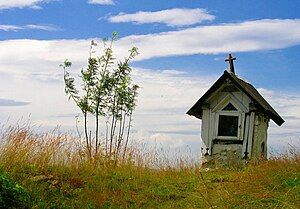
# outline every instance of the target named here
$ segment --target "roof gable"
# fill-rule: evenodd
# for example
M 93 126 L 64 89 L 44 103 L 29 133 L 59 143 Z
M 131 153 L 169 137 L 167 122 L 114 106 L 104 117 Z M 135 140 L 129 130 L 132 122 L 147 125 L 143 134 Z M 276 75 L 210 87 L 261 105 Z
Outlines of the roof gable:
M 281 117 L 271 106 L 254 87 L 250 84 L 240 79 L 235 75 L 232 73 L 230 73 L 225 70 L 223 74 L 211 87 L 190 109 L 187 113 L 188 115 L 192 115 L 200 119 L 202 118 L 202 107 L 205 102 L 213 93 L 219 89 L 224 82 L 228 79 L 230 79 L 235 86 L 246 94 L 255 104 L 260 110 L 261 111 L 270 117 L 276 124 L 280 126 L 284 123 L 284 121 Z

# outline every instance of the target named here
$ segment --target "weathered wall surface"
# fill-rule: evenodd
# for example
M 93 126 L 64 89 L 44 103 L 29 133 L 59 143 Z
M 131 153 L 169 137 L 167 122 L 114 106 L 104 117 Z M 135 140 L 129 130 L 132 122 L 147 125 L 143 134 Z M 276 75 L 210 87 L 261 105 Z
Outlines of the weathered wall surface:
M 205 148 L 209 147 L 209 138 L 210 122 L 210 110 L 208 109 L 204 109 L 203 112 L 202 120 L 201 135 L 202 140 L 206 147 Z
M 240 157 L 240 153 L 242 152 L 242 145 L 240 144 L 214 144 L 212 151 L 212 156 L 217 159 L 222 160 L 228 160 L 228 158 L 233 157 L 235 156 Z
M 212 155 L 205 156 L 205 157 L 204 161 L 208 164 L 206 165 L 213 165 L 211 164 L 218 165 L 230 165 L 239 163 L 243 163 L 243 159 L 241 157 L 242 148 L 242 144 L 214 144 L 212 148 Z
M 263 115 L 261 114 L 257 114 L 255 117 L 254 127 L 253 140 L 252 149 L 252 153 L 251 158 L 253 159 L 257 159 L 263 157 L 266 159 L 267 157 L 267 132 L 269 121 L 269 119 Z

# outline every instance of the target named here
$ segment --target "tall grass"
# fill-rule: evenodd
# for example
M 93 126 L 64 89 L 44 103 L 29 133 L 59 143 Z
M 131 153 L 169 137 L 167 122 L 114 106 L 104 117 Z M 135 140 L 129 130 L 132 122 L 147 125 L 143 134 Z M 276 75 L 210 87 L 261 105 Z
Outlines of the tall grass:
M 300 208 L 300 157 L 299 150 L 292 149 L 284 155 L 270 158 L 268 161 L 250 162 L 248 166 L 243 168 L 203 170 L 198 164 L 189 162 L 189 158 L 182 159 L 178 158 L 175 164 L 164 157 L 163 150 L 149 150 L 145 146 L 136 144 L 131 146 L 126 158 L 117 161 L 110 160 L 100 154 L 90 160 L 82 142 L 77 138 L 57 132 L 52 132 L 44 134 L 36 134 L 29 128 L 11 128 L 4 133 L 0 148 L 0 171 L 7 173 L 27 190 L 31 198 L 29 204 L 31 208 Z

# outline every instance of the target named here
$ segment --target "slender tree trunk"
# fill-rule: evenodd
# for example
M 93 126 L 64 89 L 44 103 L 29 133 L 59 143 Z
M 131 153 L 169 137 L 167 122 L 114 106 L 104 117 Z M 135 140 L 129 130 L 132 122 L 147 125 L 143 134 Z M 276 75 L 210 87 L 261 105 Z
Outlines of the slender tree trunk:
M 113 138 L 113 129 L 115 118 L 115 116 L 113 112 L 111 125 L 110 138 L 109 150 L 109 154 L 110 156 L 112 152 Z
M 84 128 L 86 143 L 87 148 L 89 156 L 90 158 L 91 156 L 89 141 L 88 133 L 87 122 L 87 112 L 83 112 L 84 118 Z
M 126 119 L 126 112 L 124 112 L 123 121 L 122 127 L 121 138 L 123 142 L 124 131 L 125 129 Z
M 97 156 L 98 152 L 98 148 L 99 144 L 98 145 L 99 139 L 99 101 L 97 101 L 95 117 L 96 123 L 95 138 L 95 153 Z
M 114 141 L 115 132 L 117 124 L 118 118 L 117 120 L 117 116 L 115 116 L 114 123 L 113 123 L 111 141 L 111 147 Z M 118 109 L 117 111 L 116 115 L 118 113 Z M 115 147 L 116 149 L 116 146 Z
M 119 137 L 117 149 L 117 151 L 118 155 L 121 149 L 121 145 L 123 140 L 124 132 L 126 121 L 126 114 L 124 111 L 124 116 L 122 112 L 121 115 L 122 113 L 122 117 L 120 121 Z
M 89 142 L 90 152 L 90 156 L 92 160 L 92 158 L 93 148 L 92 150 L 93 146 L 92 148 L 92 132 L 90 129 L 89 136 Z
M 95 133 L 95 152 L 96 156 L 98 154 L 99 138 L 98 139 L 99 135 L 98 137 L 99 129 L 99 116 L 97 112 L 95 118 L 96 122 L 96 126 L 95 130 L 96 128 Z
M 105 139 L 105 156 L 107 156 L 108 152 L 108 136 L 109 128 L 108 123 L 110 122 L 106 121 L 106 132 L 105 136 L 106 134 Z
M 111 156 L 112 152 L 113 140 L 114 134 L 115 124 L 117 120 L 116 116 L 118 111 L 118 109 L 115 113 L 116 105 L 116 92 L 115 92 L 113 100 L 112 113 L 111 131 L 110 132 L 110 146 L 109 153 Z
M 132 118 L 132 111 L 131 109 L 130 114 L 128 124 L 127 134 L 124 148 L 123 157 L 123 161 L 125 158 L 128 145 L 129 138 L 131 126 Z
M 120 147 L 122 139 L 121 136 L 122 129 L 123 119 L 123 114 L 121 110 L 121 117 L 119 123 L 119 130 L 117 144 L 116 148 L 115 159 L 117 160 Z

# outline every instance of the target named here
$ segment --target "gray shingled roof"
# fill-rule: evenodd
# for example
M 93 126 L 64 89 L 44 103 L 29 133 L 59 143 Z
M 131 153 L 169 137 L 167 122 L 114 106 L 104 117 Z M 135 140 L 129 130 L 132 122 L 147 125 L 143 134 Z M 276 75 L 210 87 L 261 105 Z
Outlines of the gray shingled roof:
M 225 79 L 230 79 L 234 84 L 237 87 L 242 91 L 253 101 L 255 106 L 262 112 L 270 117 L 277 125 L 281 126 L 284 122 L 284 121 L 281 117 L 271 106 L 254 87 L 250 84 L 239 78 L 235 75 L 226 71 L 224 71 L 224 73 L 212 86 L 193 106 L 186 114 L 194 116 L 200 119 L 202 118 L 202 106 L 205 102 L 208 97 L 213 93 L 221 87 L 221 85 L 227 80 Z

